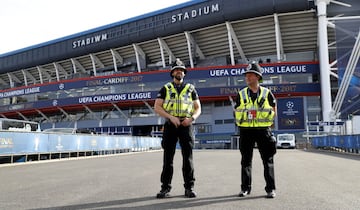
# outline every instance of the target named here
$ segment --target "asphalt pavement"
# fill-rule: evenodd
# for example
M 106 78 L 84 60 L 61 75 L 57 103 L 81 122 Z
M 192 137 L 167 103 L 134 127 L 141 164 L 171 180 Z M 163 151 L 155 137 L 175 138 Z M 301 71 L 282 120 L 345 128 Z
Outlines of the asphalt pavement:
M 196 181 L 194 187 L 199 196 L 195 198 L 185 198 L 181 170 L 181 152 L 177 151 L 175 157 L 172 197 L 164 199 L 156 199 L 155 195 L 160 189 L 160 176 L 162 165 L 162 151 L 123 153 L 115 155 L 97 156 L 5 165 L 0 165 L 0 209 L 8 210 L 37 209 L 67 209 L 71 210 L 86 209 L 134 209 L 138 210 L 161 209 L 196 209 L 200 210 L 227 209 L 316 209 L 321 210 L 328 209 L 360 209 L 360 156 L 329 153 L 280 149 L 275 157 L 275 171 L 277 190 L 277 197 L 273 199 L 265 199 L 263 169 L 259 153 L 255 149 L 253 164 L 253 183 L 251 195 L 241 198 L 237 196 L 240 190 L 240 160 L 241 156 L 239 150 L 194 150 L 194 160 Z

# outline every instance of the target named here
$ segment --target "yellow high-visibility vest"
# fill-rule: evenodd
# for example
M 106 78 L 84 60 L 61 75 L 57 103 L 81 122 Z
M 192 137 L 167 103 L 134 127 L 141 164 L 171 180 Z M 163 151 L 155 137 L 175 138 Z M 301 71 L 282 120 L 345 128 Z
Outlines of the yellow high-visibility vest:
M 256 100 L 253 102 L 250 97 L 248 93 L 250 89 L 247 87 L 238 92 L 240 99 L 240 104 L 235 110 L 235 118 L 237 126 L 246 127 L 268 127 L 272 125 L 274 120 L 275 113 L 273 109 L 270 105 L 268 99 L 268 95 L 270 92 L 270 90 L 264 87 L 260 87 L 260 92 Z
M 168 112 L 170 114 L 177 117 L 192 117 L 194 110 L 192 97 L 192 93 L 194 90 L 194 86 L 191 84 L 186 84 L 182 91 L 179 94 L 177 91 L 173 84 L 173 83 L 170 82 L 165 85 L 166 91 L 166 96 L 163 105 L 164 110 Z

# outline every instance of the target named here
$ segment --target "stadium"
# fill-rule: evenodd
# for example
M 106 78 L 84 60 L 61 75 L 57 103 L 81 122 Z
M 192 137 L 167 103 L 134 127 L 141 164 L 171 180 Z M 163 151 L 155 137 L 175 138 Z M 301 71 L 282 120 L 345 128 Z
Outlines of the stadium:
M 92 130 L 98 133 L 115 135 L 152 136 L 161 135 L 163 119 L 152 110 L 157 91 L 169 80 L 170 65 L 177 57 L 186 62 L 188 70 L 185 80 L 195 85 L 198 91 L 202 105 L 202 114 L 195 123 L 197 144 L 204 147 L 228 146 L 237 132 L 233 117 L 233 102 L 239 90 L 245 86 L 243 73 L 249 61 L 258 61 L 262 67 L 264 77 L 263 85 L 271 89 L 277 99 L 277 115 L 274 126 L 274 133 L 295 133 L 300 140 L 304 133 L 313 131 L 342 132 L 342 129 L 335 129 L 322 126 L 318 122 L 344 122 L 359 114 L 360 86 L 359 48 L 360 2 L 349 0 L 334 1 L 330 0 L 274 0 L 270 1 L 250 0 L 194 0 L 128 19 L 0 55 L 0 116 L 7 118 L 39 122 L 42 129 L 53 128 L 71 128 Z

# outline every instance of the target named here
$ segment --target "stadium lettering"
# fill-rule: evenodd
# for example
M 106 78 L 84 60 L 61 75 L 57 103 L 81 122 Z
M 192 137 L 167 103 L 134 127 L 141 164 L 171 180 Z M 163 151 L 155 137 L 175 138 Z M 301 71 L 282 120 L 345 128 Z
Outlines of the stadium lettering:
M 101 102 L 116 101 L 124 100 L 126 99 L 126 95 L 124 94 L 116 94 L 118 95 L 114 95 L 98 96 L 94 96 L 94 102 Z
M 243 68 L 241 69 L 231 69 L 230 71 L 231 75 L 235 76 L 240 75 L 242 75 L 245 71 L 245 69 Z
M 275 71 L 275 67 L 262 67 L 263 71 L 262 73 L 274 73 Z
M 143 99 L 151 99 L 151 92 L 146 92 L 142 93 L 132 93 L 128 94 L 128 100 L 132 100 Z
M 111 95 L 102 95 L 90 97 L 83 97 L 79 98 L 79 103 L 82 104 L 90 103 L 103 102 L 115 101 L 128 100 L 150 99 L 151 99 L 151 92 L 140 92 L 138 93 L 119 94 Z
M 220 88 L 220 94 L 223 95 L 236 94 L 242 89 L 240 88 Z
M 119 77 L 115 78 L 109 78 L 104 80 L 104 84 L 108 85 L 111 84 L 119 84 L 128 82 L 129 78 L 127 77 Z
M 126 94 L 117 94 L 113 95 L 104 95 L 89 97 L 83 97 L 79 98 L 79 103 L 81 104 L 97 102 L 104 102 L 115 101 L 126 100 Z
M 40 87 L 32 87 L 34 88 L 29 88 L 25 89 L 25 94 L 37 93 L 40 92 Z
M 228 70 L 226 69 L 218 69 L 214 70 L 211 70 L 210 72 L 210 76 L 215 77 L 224 76 L 228 76 L 229 74 Z
M 205 15 L 208 15 L 212 13 L 219 12 L 219 4 L 214 4 L 210 6 L 204 6 L 204 7 L 181 13 L 175 14 L 177 15 L 172 15 L 171 19 L 171 23 L 173 23 L 194 18 Z
M 19 90 L 15 90 L 7 92 L 0 93 L 0 98 L 7 97 L 15 96 L 19 95 L 23 95 L 25 93 L 24 90 L 25 89 L 21 89 Z
M 21 95 L 27 94 L 38 93 L 40 92 L 40 87 L 32 87 L 34 88 L 30 88 L 15 90 L 7 92 L 1 92 L 0 94 L 0 98 L 16 96 Z
M 281 66 L 277 67 L 277 73 L 296 73 L 294 72 L 301 73 L 306 73 L 306 66 L 304 65 L 300 66 Z
M 274 92 L 272 93 L 276 92 L 280 92 L 280 87 L 278 86 L 267 86 L 268 89 L 272 91 L 270 92 Z
M 93 102 L 92 97 L 81 97 L 83 98 L 79 98 L 79 103 L 81 104 L 88 103 L 92 103 Z
M 91 81 L 86 81 L 86 86 L 98 86 L 103 85 L 103 84 L 102 80 L 89 80 Z
M 107 40 L 107 33 L 105 33 L 103 34 L 94 36 L 83 39 L 78 40 L 74 41 L 73 40 L 72 46 L 73 44 L 73 49 L 78 48 L 76 47 L 81 47 L 96 43 L 101 42 Z
M 220 69 L 210 70 L 209 73 L 211 77 L 215 77 L 230 76 L 228 75 L 235 76 L 242 75 L 245 71 L 245 69 L 243 68 L 235 68 L 233 69 Z

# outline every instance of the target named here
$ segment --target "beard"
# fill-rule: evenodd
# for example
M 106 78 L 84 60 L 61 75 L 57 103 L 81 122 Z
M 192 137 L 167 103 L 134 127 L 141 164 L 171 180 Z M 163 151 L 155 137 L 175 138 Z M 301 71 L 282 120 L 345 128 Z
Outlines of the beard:
M 176 80 L 181 81 L 184 77 L 180 74 L 176 74 L 174 77 Z

